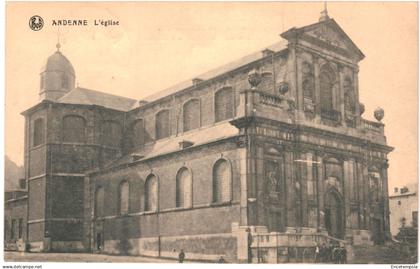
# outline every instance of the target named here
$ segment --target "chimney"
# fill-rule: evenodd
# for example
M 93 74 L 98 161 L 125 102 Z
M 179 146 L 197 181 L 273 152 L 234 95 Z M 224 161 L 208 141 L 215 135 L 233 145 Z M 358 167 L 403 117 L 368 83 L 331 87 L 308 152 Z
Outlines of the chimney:
M 266 57 L 273 54 L 274 52 L 274 51 L 269 49 L 265 49 L 262 51 L 263 57 Z
M 144 156 L 139 154 L 131 154 L 132 160 L 132 162 L 138 161 L 139 160 L 143 158 L 144 158 Z
M 194 86 L 199 84 L 200 83 L 204 81 L 204 80 L 199 78 L 195 78 L 191 80 L 193 81 L 192 82 Z
M 179 142 L 179 147 L 180 149 L 184 149 L 190 147 L 194 144 L 193 142 L 185 140 L 183 140 Z

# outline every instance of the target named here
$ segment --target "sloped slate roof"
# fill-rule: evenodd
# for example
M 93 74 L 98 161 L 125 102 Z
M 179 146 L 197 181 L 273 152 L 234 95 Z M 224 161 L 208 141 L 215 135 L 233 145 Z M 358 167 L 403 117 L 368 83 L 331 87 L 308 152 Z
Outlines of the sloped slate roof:
M 119 159 L 112 161 L 107 167 L 109 168 L 132 162 L 132 154 L 142 156 L 144 157 L 140 159 L 146 159 L 178 151 L 180 148 L 179 143 L 185 140 L 193 143 L 192 147 L 205 144 L 227 138 L 236 136 L 239 134 L 239 130 L 228 122 L 217 124 L 209 127 L 196 130 L 180 135 L 176 137 L 171 137 L 164 139 L 159 140 L 153 143 L 147 145 L 143 148 L 130 153 L 124 156 Z
M 204 73 L 195 77 L 199 79 L 206 80 L 211 79 L 230 71 L 234 70 L 247 64 L 251 63 L 260 59 L 264 56 L 262 50 L 243 57 L 237 60 Z M 164 90 L 160 91 L 145 98 L 143 100 L 148 102 L 152 102 L 164 97 L 170 95 L 187 88 L 193 86 L 192 79 L 184 81 Z M 281 51 L 286 48 L 284 41 L 280 41 L 266 48 L 275 52 Z
M 73 104 L 96 105 L 104 107 L 121 111 L 129 111 L 137 101 L 133 99 L 114 95 L 102 92 L 78 87 L 72 90 L 57 101 L 60 103 Z

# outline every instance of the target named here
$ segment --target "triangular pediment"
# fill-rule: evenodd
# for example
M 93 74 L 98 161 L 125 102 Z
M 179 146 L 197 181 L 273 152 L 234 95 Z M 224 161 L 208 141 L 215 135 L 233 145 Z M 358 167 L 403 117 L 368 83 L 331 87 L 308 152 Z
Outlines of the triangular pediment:
M 337 52 L 345 55 L 349 57 L 356 57 L 358 61 L 364 58 L 364 54 L 360 50 L 343 30 L 335 21 L 334 19 L 327 19 L 320 22 L 300 28 L 293 28 L 281 34 L 282 37 L 289 40 L 294 39 L 301 39 L 320 47 L 333 50 Z

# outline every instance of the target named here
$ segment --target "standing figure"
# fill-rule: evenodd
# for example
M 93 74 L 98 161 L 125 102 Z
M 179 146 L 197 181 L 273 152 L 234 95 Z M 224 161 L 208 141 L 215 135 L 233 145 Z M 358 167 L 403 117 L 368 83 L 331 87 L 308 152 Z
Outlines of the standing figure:
M 181 249 L 179 254 L 178 257 L 179 263 L 183 263 L 183 262 L 185 258 L 185 254 L 183 250 L 184 249 Z
M 251 232 L 249 228 L 246 229 L 247 235 L 248 251 L 248 261 L 246 262 L 251 263 L 252 263 L 252 250 L 251 246 L 253 241 Z

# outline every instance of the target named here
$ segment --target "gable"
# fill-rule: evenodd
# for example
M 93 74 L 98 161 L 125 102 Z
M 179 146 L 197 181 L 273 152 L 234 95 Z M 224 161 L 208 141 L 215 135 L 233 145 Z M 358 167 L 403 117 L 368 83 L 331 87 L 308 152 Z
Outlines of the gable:
M 327 24 L 321 24 L 316 28 L 310 31 L 304 33 L 304 35 L 307 35 L 320 40 L 320 41 L 325 42 L 333 46 L 348 50 L 349 49 L 349 45 L 345 41 L 343 38 L 337 31 Z
M 332 19 L 326 19 L 326 20 L 310 25 L 300 28 L 293 28 L 281 34 L 282 37 L 289 40 L 294 38 L 303 40 L 321 48 L 333 51 L 344 56 L 351 58 L 356 58 L 358 62 L 363 59 L 364 55 L 361 51 L 353 42 L 337 23 Z

